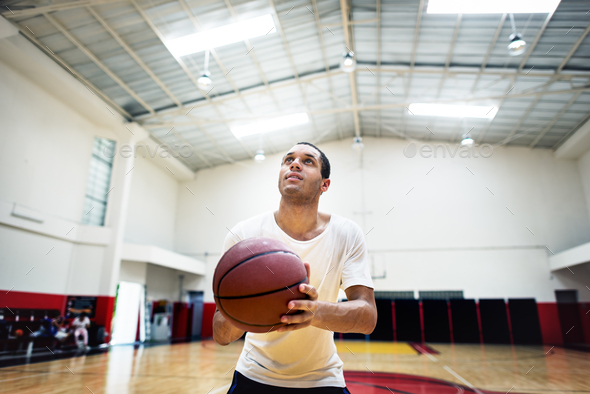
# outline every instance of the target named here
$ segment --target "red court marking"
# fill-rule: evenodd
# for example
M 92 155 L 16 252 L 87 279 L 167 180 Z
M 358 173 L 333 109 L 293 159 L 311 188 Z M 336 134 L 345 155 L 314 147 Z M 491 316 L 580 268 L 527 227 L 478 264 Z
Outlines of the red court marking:
M 410 346 L 416 351 L 421 354 L 440 354 L 440 353 L 424 343 L 410 342 L 408 342 L 409 347 Z
M 344 376 L 346 381 L 346 385 L 352 394 L 426 394 L 450 394 L 463 393 L 504 394 L 504 392 L 496 392 L 477 389 L 477 391 L 468 387 L 451 382 L 437 379 L 407 374 L 354 371 L 344 371 Z M 510 391 L 514 394 L 518 393 Z

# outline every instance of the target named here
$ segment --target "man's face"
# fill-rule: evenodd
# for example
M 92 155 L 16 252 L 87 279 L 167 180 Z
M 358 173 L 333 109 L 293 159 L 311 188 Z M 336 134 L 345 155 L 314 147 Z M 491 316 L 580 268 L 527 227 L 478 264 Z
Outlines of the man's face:
M 329 180 L 323 180 L 321 174 L 321 161 L 319 152 L 311 146 L 305 145 L 296 145 L 284 156 L 279 175 L 279 190 L 282 196 L 293 198 L 301 202 L 311 200 L 317 196 L 320 192 L 327 191 L 329 184 Z

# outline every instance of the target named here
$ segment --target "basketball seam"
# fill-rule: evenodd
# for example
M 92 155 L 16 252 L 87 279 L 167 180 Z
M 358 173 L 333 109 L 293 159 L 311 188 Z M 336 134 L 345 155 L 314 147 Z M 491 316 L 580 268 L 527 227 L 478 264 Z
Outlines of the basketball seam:
M 239 296 L 220 296 L 214 295 L 215 298 L 222 299 L 241 299 L 254 297 L 266 295 L 274 293 L 280 291 L 284 290 L 284 288 L 280 288 L 278 289 L 277 289 L 265 292 Z M 289 288 L 290 288 L 305 282 L 308 278 L 307 277 L 302 280 L 294 284 L 287 286 L 284 287 Z
M 246 259 L 237 264 L 231 268 L 226 272 L 223 275 L 219 280 L 217 284 L 217 292 L 219 292 L 223 279 L 232 271 L 243 264 L 257 257 L 267 255 L 269 254 L 282 253 L 292 254 L 300 260 L 299 256 L 297 254 L 287 251 L 269 251 L 271 252 L 266 252 L 262 253 L 249 257 Z
M 215 295 L 216 298 L 220 298 L 219 305 L 219 306 L 227 316 L 228 316 L 235 321 L 242 324 L 255 327 L 271 327 L 284 325 L 284 323 L 280 322 L 273 324 L 255 324 L 242 321 L 237 319 L 226 311 L 221 300 L 225 298 L 216 297 Z M 292 287 L 302 283 L 306 280 L 307 280 L 307 276 L 305 279 L 293 285 L 287 287 Z M 273 291 L 269 294 L 280 291 L 285 290 L 283 289 L 278 289 Z M 247 298 L 255 296 L 256 295 L 252 295 L 250 296 L 244 297 L 242 298 Z

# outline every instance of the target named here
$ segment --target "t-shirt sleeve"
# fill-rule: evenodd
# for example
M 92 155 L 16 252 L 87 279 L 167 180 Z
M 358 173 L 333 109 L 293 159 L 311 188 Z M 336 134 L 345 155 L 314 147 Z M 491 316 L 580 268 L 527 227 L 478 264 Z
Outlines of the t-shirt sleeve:
M 242 240 L 240 236 L 239 235 L 239 225 L 236 225 L 228 232 L 226 236 L 223 244 L 222 255 L 230 248 L 234 245 Z
M 345 290 L 351 286 L 362 285 L 370 288 L 374 288 L 373 282 L 369 270 L 368 253 L 366 244 L 362 230 L 355 223 L 351 222 L 351 228 L 348 237 L 350 241 L 347 244 L 347 250 L 342 272 L 341 289 Z

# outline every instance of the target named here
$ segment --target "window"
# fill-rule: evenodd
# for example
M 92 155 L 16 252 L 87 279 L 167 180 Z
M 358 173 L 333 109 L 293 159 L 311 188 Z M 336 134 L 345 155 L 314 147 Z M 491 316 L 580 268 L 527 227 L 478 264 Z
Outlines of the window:
M 82 217 L 82 224 L 100 226 L 104 225 L 111 175 L 116 143 L 107 139 L 96 137 L 94 141 L 87 186 Z

